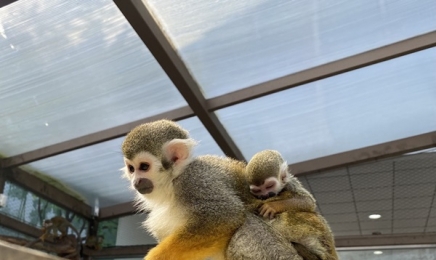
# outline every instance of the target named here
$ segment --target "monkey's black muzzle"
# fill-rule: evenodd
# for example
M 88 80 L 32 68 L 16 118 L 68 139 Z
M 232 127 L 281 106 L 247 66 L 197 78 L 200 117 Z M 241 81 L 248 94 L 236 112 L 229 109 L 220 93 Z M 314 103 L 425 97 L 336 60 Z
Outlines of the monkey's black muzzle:
M 266 195 L 256 196 L 259 198 L 257 199 L 265 200 L 272 197 L 276 196 L 276 193 L 272 192 L 270 192 Z
M 135 189 L 140 193 L 143 194 L 148 194 L 152 192 L 154 187 L 152 181 L 146 178 L 141 178 L 137 180 L 136 181 L 134 184 Z

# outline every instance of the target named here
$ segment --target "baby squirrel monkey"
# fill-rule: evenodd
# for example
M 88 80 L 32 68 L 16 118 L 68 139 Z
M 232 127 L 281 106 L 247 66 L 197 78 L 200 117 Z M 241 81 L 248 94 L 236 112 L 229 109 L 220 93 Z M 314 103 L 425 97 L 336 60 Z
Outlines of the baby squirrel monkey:
M 250 190 L 253 195 L 261 201 L 257 201 L 259 214 L 265 218 L 269 219 L 270 224 L 289 241 L 293 243 L 295 248 L 304 259 L 338 260 L 338 258 L 335 248 L 334 239 L 331 231 L 326 221 L 320 214 L 316 212 L 316 202 L 314 198 L 288 170 L 288 165 L 279 152 L 272 150 L 264 150 L 254 155 L 246 166 L 245 175 L 250 186 Z
M 131 182 L 131 188 L 136 191 L 137 206 L 150 212 L 143 226 L 158 240 L 158 245 L 147 253 L 145 260 L 202 260 L 206 259 L 253 260 L 263 259 L 276 260 L 301 260 L 293 246 L 285 240 L 274 230 L 248 210 L 247 204 L 254 200 L 245 181 L 244 174 L 245 164 L 229 158 L 208 155 L 193 157 L 193 148 L 195 141 L 189 137 L 189 133 L 174 122 L 167 120 L 160 120 L 136 126 L 126 137 L 121 147 L 124 157 L 124 176 Z

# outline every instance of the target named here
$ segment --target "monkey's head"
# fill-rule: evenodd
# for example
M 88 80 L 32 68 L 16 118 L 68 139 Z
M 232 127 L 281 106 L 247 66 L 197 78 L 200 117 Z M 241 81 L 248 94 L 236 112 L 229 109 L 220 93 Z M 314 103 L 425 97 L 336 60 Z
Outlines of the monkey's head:
M 49 219 L 47 219 L 43 221 L 43 227 L 46 228 L 53 225 L 53 222 Z
M 266 199 L 277 195 L 284 187 L 289 180 L 288 166 L 286 160 L 285 162 L 280 153 L 274 150 L 265 150 L 255 154 L 246 166 L 245 173 L 246 179 L 250 185 L 250 190 L 253 195 L 260 199 Z
M 155 190 L 169 183 L 180 174 L 185 166 L 190 163 L 192 155 L 192 148 L 195 144 L 194 140 L 189 138 L 188 132 L 175 123 L 169 120 L 159 120 L 135 127 L 126 137 L 122 145 L 125 167 L 123 168 L 124 174 L 131 182 L 132 188 L 136 189 L 139 193 L 144 195 L 152 193 Z

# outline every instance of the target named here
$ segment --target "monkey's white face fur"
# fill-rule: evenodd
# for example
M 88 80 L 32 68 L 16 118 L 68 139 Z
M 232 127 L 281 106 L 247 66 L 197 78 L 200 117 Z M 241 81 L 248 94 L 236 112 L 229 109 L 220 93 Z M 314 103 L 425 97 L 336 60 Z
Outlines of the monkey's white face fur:
M 280 170 L 277 176 L 269 177 L 265 179 L 262 185 L 258 186 L 251 184 L 250 186 L 250 190 L 252 194 L 259 198 L 264 199 L 275 196 L 284 188 L 286 184 L 289 180 L 291 176 L 289 172 L 288 171 L 288 166 L 287 162 L 285 162 L 280 166 Z
M 162 153 L 165 159 L 173 165 L 162 165 L 162 158 L 158 158 L 149 152 L 143 151 L 137 154 L 131 159 L 124 158 L 125 167 L 122 169 L 126 178 L 130 180 L 131 188 L 137 191 L 136 201 L 138 206 L 144 210 L 150 210 L 148 218 L 144 225 L 159 241 L 183 225 L 186 220 L 185 214 L 183 210 L 176 201 L 173 186 L 173 180 L 183 173 L 184 168 L 192 161 L 192 149 L 196 142 L 191 139 L 175 139 L 164 144 Z

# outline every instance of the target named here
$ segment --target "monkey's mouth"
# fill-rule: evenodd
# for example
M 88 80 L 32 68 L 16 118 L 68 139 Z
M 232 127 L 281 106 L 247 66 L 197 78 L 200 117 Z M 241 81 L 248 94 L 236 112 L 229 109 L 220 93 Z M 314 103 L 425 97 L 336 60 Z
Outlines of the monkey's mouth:
M 146 178 L 142 178 L 138 180 L 137 180 L 134 186 L 137 191 L 142 194 L 148 194 L 152 192 L 154 187 L 152 181 Z
M 272 192 L 267 193 L 269 194 L 257 196 L 258 199 L 265 200 L 272 197 L 276 196 L 276 193 Z

